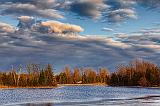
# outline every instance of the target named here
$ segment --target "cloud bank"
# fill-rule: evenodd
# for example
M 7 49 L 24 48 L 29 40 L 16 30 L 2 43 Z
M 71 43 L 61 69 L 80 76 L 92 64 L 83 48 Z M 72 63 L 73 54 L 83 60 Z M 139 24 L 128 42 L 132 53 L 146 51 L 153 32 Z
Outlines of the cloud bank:
M 128 36 L 123 34 L 121 37 L 120 33 L 115 40 L 115 38 L 102 37 L 84 36 L 78 35 L 73 37 L 71 36 L 59 36 L 55 33 L 43 33 L 38 31 L 30 30 L 17 30 L 11 33 L 7 30 L 3 30 L 5 33 L 0 33 L 0 58 L 1 56 L 0 64 L 1 70 L 9 66 L 22 64 L 33 63 L 45 64 L 50 63 L 54 65 L 56 69 L 55 71 L 58 72 L 63 66 L 68 65 L 72 67 L 80 66 L 81 67 L 92 67 L 96 68 L 100 66 L 104 67 L 108 67 L 109 69 L 113 71 L 117 64 L 121 64 L 126 63 L 131 60 L 137 58 L 142 58 L 148 60 L 153 61 L 158 64 L 160 59 L 159 57 L 160 53 L 160 32 L 159 28 L 153 28 L 151 29 L 145 29 L 141 31 L 135 32 Z M 47 21 L 43 23 L 46 26 L 52 26 L 53 23 L 57 23 L 56 21 Z M 58 24 L 66 26 L 60 30 L 68 28 L 68 24 L 58 23 Z M 27 17 L 18 18 L 24 21 L 31 19 Z M 4 24 L 5 28 L 11 25 Z M 70 24 L 69 27 L 70 29 Z

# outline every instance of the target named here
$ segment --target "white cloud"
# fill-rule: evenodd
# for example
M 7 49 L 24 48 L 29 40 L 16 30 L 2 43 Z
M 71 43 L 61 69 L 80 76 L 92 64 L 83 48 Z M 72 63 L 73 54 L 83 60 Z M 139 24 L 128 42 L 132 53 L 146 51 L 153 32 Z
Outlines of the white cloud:
M 17 18 L 19 20 L 25 22 L 27 22 L 33 19 L 34 19 L 34 17 L 26 16 L 21 16 Z
M 78 32 L 78 33 L 83 31 L 84 29 L 77 25 L 75 25 L 67 24 L 56 21 L 48 21 L 40 23 L 40 26 L 45 27 L 49 27 L 51 31 L 51 32 L 56 33 L 72 32 Z
M 104 27 L 106 28 L 102 28 L 102 31 L 106 31 L 113 32 L 115 30 L 110 28 Z

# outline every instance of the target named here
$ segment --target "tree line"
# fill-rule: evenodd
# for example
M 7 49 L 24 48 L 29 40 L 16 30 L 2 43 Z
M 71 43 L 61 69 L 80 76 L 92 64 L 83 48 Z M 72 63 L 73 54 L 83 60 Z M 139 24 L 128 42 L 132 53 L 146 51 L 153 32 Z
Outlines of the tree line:
M 110 81 L 110 85 L 115 86 L 147 86 L 145 87 L 154 86 L 160 86 L 160 67 L 159 67 L 155 64 L 151 62 L 142 60 L 135 60 L 131 62 L 129 63 L 131 64 L 125 65 L 127 66 L 121 65 L 117 68 L 117 71 L 111 74 Z
M 31 64 L 26 66 L 27 69 L 27 73 L 23 73 L 19 71 L 22 69 L 18 70 L 12 69 L 12 71 L 8 72 L 6 72 L 0 73 L 0 85 L 8 86 L 19 87 L 29 87 L 46 86 L 56 86 L 56 82 L 52 67 L 49 63 L 45 68 L 40 68 L 40 66 L 36 64 Z
M 55 86 L 58 84 L 85 84 L 100 83 L 104 83 L 111 86 L 160 86 L 160 67 L 159 67 L 155 64 L 151 62 L 138 59 L 133 61 L 132 61 L 127 65 L 118 65 L 115 72 L 111 73 L 108 72 L 110 71 L 106 68 L 100 68 L 97 70 L 92 69 L 94 68 L 81 68 L 75 67 L 77 68 L 72 69 L 68 66 L 67 66 L 58 74 L 54 74 L 54 71 L 51 65 L 49 64 L 43 67 L 41 65 L 35 64 L 31 64 L 26 66 L 26 72 L 22 72 L 23 68 L 21 67 L 17 70 L 13 69 L 9 72 L 1 72 L 0 75 L 0 85 L 8 86 L 21 87 L 28 87 L 49 86 Z

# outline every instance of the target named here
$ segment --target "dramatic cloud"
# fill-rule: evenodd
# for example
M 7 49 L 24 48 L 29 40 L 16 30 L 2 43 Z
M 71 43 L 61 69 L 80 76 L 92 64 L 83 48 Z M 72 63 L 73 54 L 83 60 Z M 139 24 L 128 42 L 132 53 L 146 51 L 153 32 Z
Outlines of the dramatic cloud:
M 108 67 L 109 69 L 114 70 L 116 66 L 116 64 L 120 64 L 125 63 L 133 59 L 137 58 L 141 58 L 145 59 L 159 63 L 160 47 L 159 42 L 160 44 L 160 36 L 153 34 L 154 33 L 159 33 L 158 29 L 149 29 L 150 36 L 144 34 L 144 30 L 140 32 L 139 36 L 133 34 L 120 38 L 116 39 L 112 38 L 104 37 L 82 36 L 78 35 L 74 37 L 68 36 L 62 36 L 64 37 L 59 36 L 55 33 L 45 34 L 37 32 L 31 30 L 25 31 L 15 31 L 14 33 L 0 34 L 0 50 L 1 48 L 0 55 L 1 58 L 0 63 L 0 67 L 3 69 L 11 65 L 15 65 L 31 63 L 36 63 L 45 64 L 50 63 L 54 65 L 58 73 L 59 69 L 66 65 L 70 65 L 72 67 L 79 66 L 92 67 L 96 68 L 100 66 L 104 67 Z M 52 26 L 51 22 L 46 22 L 42 23 L 46 26 Z M 28 17 L 19 17 L 20 20 L 27 19 L 31 19 Z M 58 22 L 53 22 L 54 24 Z M 64 24 L 60 23 L 63 25 L 68 25 Z
M 19 22 L 17 27 L 4 23 L 0 22 L 0 58 L 1 56 L 0 64 L 0 68 L 5 69 L 3 68 L 7 67 L 11 65 L 15 65 L 31 63 L 36 63 L 45 64 L 50 63 L 54 65 L 56 69 L 66 65 L 71 65 L 71 67 L 80 66 L 85 66 L 97 68 L 99 66 L 105 66 L 112 70 L 116 67 L 116 63 L 117 64 L 125 63 L 133 59 L 137 58 L 141 58 L 149 60 L 159 64 L 160 57 L 160 29 L 158 26 L 157 28 L 145 29 L 129 34 L 119 33 L 110 28 L 102 28 L 103 31 L 117 32 L 113 38 L 104 37 L 100 37 L 100 35 L 97 35 L 98 37 L 84 35 L 82 36 L 77 34 L 84 30 L 81 26 L 64 23 L 57 21 L 47 21 L 51 18 L 55 18 L 58 19 L 63 18 L 62 12 L 65 16 L 65 11 L 73 12 L 80 17 L 85 17 L 98 20 L 103 20 L 114 23 L 121 22 L 125 21 L 129 19 L 137 19 L 138 15 L 135 6 L 138 5 L 142 5 L 150 9 L 159 9 L 160 4 L 159 0 L 0 0 L 0 15 L 9 15 L 18 17 Z M 42 17 L 41 20 L 34 19 L 33 17 Z M 75 34 L 75 37 L 70 35 Z
M 137 19 L 137 12 L 135 8 L 136 4 L 144 6 L 150 9 L 159 9 L 160 5 L 160 1 L 158 0 L 1 0 L 0 3 L 1 3 L 0 6 L 1 10 L 0 13 L 3 15 L 14 15 L 19 16 L 24 15 L 40 17 L 47 18 L 55 18 L 57 19 L 62 18 L 60 19 L 64 18 L 65 14 L 64 15 L 65 11 L 70 11 L 75 13 L 79 16 L 86 17 L 94 19 L 100 19 L 114 23 L 117 22 L 122 22 L 129 19 Z M 63 12 L 64 16 L 62 14 Z

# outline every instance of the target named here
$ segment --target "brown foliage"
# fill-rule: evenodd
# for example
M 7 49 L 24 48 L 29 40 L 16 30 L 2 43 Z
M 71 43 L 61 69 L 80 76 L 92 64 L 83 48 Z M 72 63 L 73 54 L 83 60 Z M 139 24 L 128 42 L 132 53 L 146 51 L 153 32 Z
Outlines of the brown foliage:
M 54 75 L 53 71 L 52 66 L 48 64 L 44 68 L 40 65 L 34 64 L 27 65 L 27 72 L 25 73 L 21 73 L 23 67 L 19 67 L 21 71 L 15 71 L 15 69 L 7 73 L 0 73 L 0 85 L 11 86 L 20 86 L 24 87 L 29 86 L 55 86 L 57 83 L 62 84 L 77 84 L 84 83 L 82 84 L 101 83 L 106 83 L 110 85 L 117 86 L 160 86 L 160 69 L 156 64 L 146 61 L 138 59 L 131 62 L 127 65 L 119 65 L 116 72 L 109 74 L 109 73 L 108 69 L 104 68 L 100 68 L 97 71 L 91 68 L 77 68 L 77 67 L 72 70 L 69 66 L 66 66 L 63 71 L 55 76 Z

